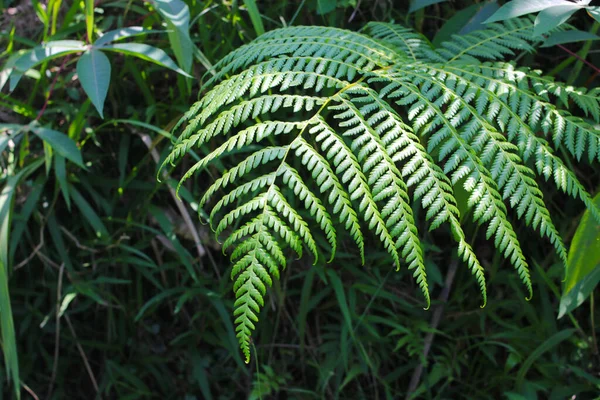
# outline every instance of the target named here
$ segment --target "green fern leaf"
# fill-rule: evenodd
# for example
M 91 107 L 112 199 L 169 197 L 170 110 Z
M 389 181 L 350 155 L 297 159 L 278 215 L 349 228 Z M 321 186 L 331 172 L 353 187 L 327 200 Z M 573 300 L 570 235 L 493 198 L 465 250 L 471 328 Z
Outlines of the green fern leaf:
M 435 50 L 424 36 L 396 24 L 371 22 L 359 33 L 328 27 L 290 27 L 271 31 L 233 52 L 216 64 L 214 74 L 203 87 L 205 95 L 188 110 L 175 128 L 180 135 L 163 165 L 178 163 L 190 149 L 213 148 L 182 175 L 180 185 L 218 161 L 229 168 L 203 192 L 199 208 L 210 207 L 209 221 L 218 237 L 224 237 L 223 251 L 231 250 L 236 332 L 244 355 L 249 361 L 251 338 L 269 288 L 287 264 L 290 251 L 301 257 L 306 248 L 316 261 L 324 250 L 335 257 L 339 233 L 346 232 L 352 239 L 364 264 L 366 235 L 376 238 L 398 269 L 405 263 L 423 294 L 427 307 L 430 301 L 425 259 L 413 211 L 414 202 L 422 207 L 430 231 L 447 225 L 456 244 L 456 251 L 476 279 L 486 305 L 487 299 L 485 272 L 467 236 L 454 192 L 459 185 L 469 193 L 466 207 L 475 223 L 486 225 L 486 237 L 516 270 L 531 297 L 532 289 L 529 267 L 511 219 L 522 221 L 553 245 L 559 259 L 565 262 L 567 252 L 542 195 L 545 184 L 551 184 L 572 197 L 579 198 L 599 222 L 600 212 L 570 166 L 574 162 L 600 162 L 600 112 L 600 89 L 572 88 L 534 71 L 502 60 L 519 52 L 534 50 L 532 18 L 517 18 L 465 35 L 456 35 Z M 557 153 L 573 158 L 566 163 Z

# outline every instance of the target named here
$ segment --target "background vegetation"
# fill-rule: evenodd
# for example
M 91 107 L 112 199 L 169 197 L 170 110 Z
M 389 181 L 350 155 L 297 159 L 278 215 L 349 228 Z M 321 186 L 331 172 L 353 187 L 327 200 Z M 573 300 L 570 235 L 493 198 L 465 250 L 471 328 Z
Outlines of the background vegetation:
M 558 320 L 565 271 L 545 242 L 534 239 L 522 243 L 531 261 L 535 295 L 530 302 L 518 278 L 480 233 L 473 244 L 488 274 L 488 301 L 485 309 L 468 270 L 459 266 L 445 235 L 425 234 L 424 240 L 433 306 L 428 312 L 406 268 L 396 273 L 379 247 L 367 245 L 366 267 L 352 267 L 351 241 L 341 243 L 335 263 L 312 266 L 309 261 L 290 261 L 280 280 L 274 283 L 256 331 L 253 363 L 245 365 L 239 352 L 231 316 L 233 301 L 228 258 L 223 256 L 208 227 L 199 224 L 194 206 L 209 183 L 190 179 L 180 193 L 189 207 L 175 198 L 173 189 L 179 176 L 165 175 L 162 184 L 155 179 L 158 166 L 170 149 L 170 129 L 198 96 L 199 80 L 217 60 L 264 31 L 285 25 L 326 25 L 356 29 L 373 20 L 402 22 L 427 35 L 434 42 L 475 26 L 494 1 L 415 2 L 411 5 L 384 1 L 185 1 L 86 1 L 51 0 L 47 3 L 0 0 L 0 50 L 5 65 L 0 75 L 0 153 L 0 272 L 1 291 L 0 308 L 3 330 L 10 328 L 7 310 L 12 309 L 17 347 L 3 346 L 7 367 L 0 369 L 0 397 L 13 398 L 16 354 L 19 362 L 20 392 L 24 398 L 214 399 L 261 398 L 301 399 L 322 398 L 482 398 L 535 399 L 596 398 L 600 390 L 600 360 L 595 332 L 600 318 L 592 300 L 597 272 L 578 293 L 593 294 L 588 301 Z M 576 86 L 597 87 L 599 82 L 600 48 L 594 39 L 540 48 L 536 54 L 518 54 L 519 63 L 537 68 Z M 86 87 L 88 69 L 78 66 L 83 50 L 106 32 L 137 25 L 153 31 L 118 42 L 149 45 L 102 51 L 110 62 L 106 99 L 101 108 L 102 87 Z M 597 224 L 579 227 L 584 207 L 559 193 L 545 192 L 559 232 L 572 247 L 570 258 L 594 256 Z M 9 63 L 19 51 L 57 40 L 79 40 L 73 51 L 45 60 L 42 53 L 10 93 Z M 590 192 L 596 193 L 600 185 L 598 170 L 584 164 L 576 170 Z M 595 33 L 600 25 L 582 11 L 568 21 L 581 31 Z M 580 262 L 598 271 L 598 260 Z M 211 150 L 203 147 L 188 162 Z M 521 239 L 528 234 L 523 225 L 518 227 Z M 434 3 L 417 10 L 416 3 Z

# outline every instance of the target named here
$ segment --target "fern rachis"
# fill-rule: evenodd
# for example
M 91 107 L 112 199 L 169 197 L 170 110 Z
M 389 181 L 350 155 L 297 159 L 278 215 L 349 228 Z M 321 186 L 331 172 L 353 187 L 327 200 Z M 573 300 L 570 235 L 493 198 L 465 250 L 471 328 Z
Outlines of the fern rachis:
M 250 336 L 255 327 L 267 288 L 287 264 L 287 246 L 300 257 L 307 248 L 316 262 L 326 243 L 334 259 L 339 229 L 347 231 L 355 243 L 364 263 L 365 237 L 368 233 L 379 240 L 397 268 L 406 263 L 429 304 L 429 296 L 424 258 L 412 208 L 413 201 L 420 202 L 431 230 L 448 223 L 461 260 L 472 270 L 486 303 L 485 273 L 462 228 L 454 188 L 461 184 L 470 195 L 468 202 L 474 222 L 487 225 L 486 236 L 514 267 L 531 295 L 532 288 L 527 261 L 509 217 L 513 214 L 552 243 L 559 258 L 566 262 L 566 250 L 545 203 L 537 176 L 541 176 L 569 195 L 580 198 L 600 222 L 600 215 L 584 186 L 554 151 L 562 146 L 579 161 L 585 154 L 590 162 L 600 160 L 600 132 L 591 123 L 560 108 L 552 99 L 559 99 L 563 106 L 573 106 L 597 124 L 600 120 L 600 91 L 567 87 L 526 68 L 519 68 L 500 59 L 516 50 L 531 50 L 532 20 L 524 18 L 491 25 L 485 30 L 454 38 L 434 50 L 421 35 L 395 24 L 371 23 L 360 33 L 325 27 L 291 27 L 268 32 L 224 58 L 204 88 L 208 91 L 177 124 L 186 126 L 165 163 L 175 163 L 190 149 L 214 141 L 215 149 L 187 170 L 180 183 L 202 172 L 210 163 L 236 152 L 249 153 L 214 182 L 204 194 L 199 207 L 205 207 L 217 193 L 223 193 L 210 210 L 210 222 L 218 236 L 224 235 L 223 250 L 232 250 L 236 327 L 243 352 L 248 360 Z M 550 139 L 537 135 L 540 130 Z

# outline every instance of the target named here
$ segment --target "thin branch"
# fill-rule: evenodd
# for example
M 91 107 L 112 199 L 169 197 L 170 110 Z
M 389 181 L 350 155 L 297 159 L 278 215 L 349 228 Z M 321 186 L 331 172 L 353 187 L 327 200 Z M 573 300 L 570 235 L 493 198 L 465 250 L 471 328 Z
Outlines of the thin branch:
M 99 253 L 99 251 L 81 244 L 75 236 L 63 226 L 61 225 L 60 227 L 61 231 L 62 231 L 73 241 L 77 248 L 87 251 L 91 253 Z
M 62 62 L 57 72 L 56 73 L 52 82 L 49 89 L 48 94 L 44 103 L 41 109 L 35 119 L 35 121 L 39 121 L 45 112 L 46 109 L 50 99 L 53 93 L 54 88 L 58 78 L 59 77 L 67 62 L 71 57 L 72 56 L 68 55 L 64 57 Z
M 90 365 L 87 357 L 83 349 L 80 344 L 75 331 L 68 315 L 65 313 L 64 317 L 74 338 L 75 338 L 75 343 L 81 356 L 93 386 L 96 392 L 97 398 L 102 399 L 97 382 Z
M 600 68 L 599 68 L 593 64 L 586 60 L 576 53 L 570 50 L 564 46 L 560 44 L 556 45 L 563 50 L 587 65 L 593 70 L 597 73 L 600 73 Z
M 35 400 L 39 400 L 39 398 L 34 391 L 25 384 L 26 383 L 21 382 L 21 385 L 25 391 L 27 391 L 31 397 Z
M 45 224 L 42 224 L 40 228 L 40 242 L 35 247 L 26 259 L 25 259 L 16 265 L 15 265 L 13 269 L 17 270 L 28 264 L 38 253 L 44 245 L 44 232 Z

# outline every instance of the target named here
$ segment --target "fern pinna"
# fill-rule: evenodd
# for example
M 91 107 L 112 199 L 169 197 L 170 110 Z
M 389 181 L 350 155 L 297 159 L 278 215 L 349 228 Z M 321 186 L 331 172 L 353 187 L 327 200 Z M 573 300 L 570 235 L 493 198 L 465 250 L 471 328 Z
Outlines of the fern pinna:
M 411 270 L 429 306 L 429 294 L 423 255 L 411 202 L 420 202 L 431 230 L 448 223 L 461 260 L 471 269 L 486 303 L 485 273 L 463 230 L 453 189 L 461 185 L 469 194 L 468 203 L 474 222 L 487 225 L 486 236 L 514 267 L 531 296 L 532 287 L 528 265 L 507 210 L 551 242 L 560 260 L 566 261 L 566 248 L 552 220 L 536 178 L 552 182 L 562 191 L 581 200 L 600 222 L 600 212 L 575 174 L 555 152 L 561 147 L 578 160 L 585 156 L 590 162 L 600 159 L 600 131 L 591 124 L 600 122 L 600 90 L 575 89 L 501 59 L 519 52 L 532 50 L 533 22 L 529 19 L 514 19 L 464 36 L 455 36 L 435 50 L 423 36 L 398 25 L 377 22 L 368 24 L 360 33 L 325 27 L 290 27 L 271 31 L 229 54 L 215 66 L 215 73 L 203 87 L 208 91 L 179 122 L 186 126 L 165 163 L 175 164 L 190 149 L 209 144 L 212 150 L 185 172 L 180 184 L 221 159 L 234 164 L 208 188 L 200 202 L 200 209 L 211 203 L 210 222 L 218 237 L 224 236 L 223 249 L 231 252 L 235 297 L 235 323 L 240 344 L 248 362 L 250 340 L 267 288 L 286 265 L 288 246 L 300 257 L 306 248 L 317 261 L 321 242 L 328 242 L 331 260 L 335 256 L 338 230 L 348 231 L 364 261 L 366 234 L 377 237 L 398 269 L 403 263 Z M 573 106 L 586 120 L 563 110 Z M 314 240 L 317 230 L 321 231 L 326 240 Z

